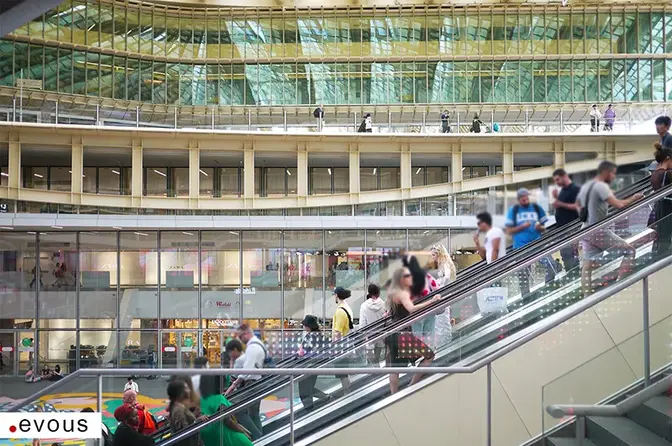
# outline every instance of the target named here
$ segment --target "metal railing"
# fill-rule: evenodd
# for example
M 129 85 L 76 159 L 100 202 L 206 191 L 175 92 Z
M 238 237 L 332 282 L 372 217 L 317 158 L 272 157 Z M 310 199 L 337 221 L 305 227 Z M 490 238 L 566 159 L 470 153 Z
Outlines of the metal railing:
M 245 374 L 287 376 L 290 387 L 290 427 L 290 444 L 295 445 L 294 426 L 294 385 L 298 376 L 305 375 L 365 374 L 374 375 L 401 374 L 447 374 L 471 374 L 486 366 L 486 394 L 487 446 L 492 445 L 492 363 L 503 356 L 612 296 L 640 281 L 644 281 L 644 294 L 643 298 L 645 331 L 644 344 L 645 381 L 650 380 L 650 355 L 648 331 L 648 276 L 672 264 L 672 255 L 645 267 L 608 287 L 596 292 L 572 306 L 550 316 L 538 325 L 514 341 L 468 366 L 460 367 L 421 367 L 409 368 L 405 367 L 373 368 L 296 368 L 250 369 L 82 369 L 43 389 L 25 400 L 10 407 L 9 411 L 16 412 L 36 399 L 49 394 L 80 377 L 98 377 L 97 405 L 99 412 L 103 406 L 103 377 L 126 377 L 132 374 L 142 376 L 157 375 L 196 374 L 204 375 Z M 164 442 L 162 446 L 173 445 L 197 432 L 206 426 L 216 423 L 246 407 L 248 403 L 233 406 L 201 423 L 192 426 L 172 436 Z

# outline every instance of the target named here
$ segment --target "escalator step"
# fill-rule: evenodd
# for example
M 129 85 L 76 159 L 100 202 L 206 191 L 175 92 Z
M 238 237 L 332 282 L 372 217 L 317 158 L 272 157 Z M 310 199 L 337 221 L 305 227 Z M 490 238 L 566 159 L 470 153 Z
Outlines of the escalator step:
M 587 436 L 598 446 L 672 446 L 672 443 L 669 442 L 628 418 L 624 417 L 588 417 L 586 424 Z
M 576 438 L 560 437 L 552 438 L 548 438 L 549 443 L 553 446 L 578 446 L 579 444 Z M 595 443 L 594 443 L 588 439 L 584 439 L 582 445 L 585 446 L 595 446 Z
M 644 404 L 628 413 L 627 417 L 659 436 L 664 438 L 669 441 L 672 441 L 672 399 L 667 396 L 658 396 L 649 400 Z

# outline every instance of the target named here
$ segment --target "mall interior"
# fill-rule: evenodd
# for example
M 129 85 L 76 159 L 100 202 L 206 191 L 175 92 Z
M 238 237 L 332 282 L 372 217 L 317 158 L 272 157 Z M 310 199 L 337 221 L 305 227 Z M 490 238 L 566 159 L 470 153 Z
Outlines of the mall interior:
M 642 357 L 650 371 L 669 362 L 669 345 L 662 340 L 672 321 L 672 306 L 663 298 L 668 276 L 652 254 L 656 199 L 649 184 L 657 117 L 667 115 L 672 101 L 672 11 L 671 4 L 647 1 L 501 1 L 323 0 L 13 0 L 0 2 L 0 393 L 31 369 L 60 366 L 66 375 L 85 369 L 191 368 L 197 356 L 206 356 L 212 368 L 224 366 L 225 347 L 241 324 L 250 324 L 275 360 L 291 367 L 303 343 L 303 316 L 316 315 L 325 334 L 331 333 L 335 287 L 348 288 L 356 328 L 369 284 L 385 285 L 408 254 L 417 257 L 422 268 L 435 269 L 431 249 L 443 244 L 459 270 L 455 288 L 445 288 L 453 334 L 439 365 L 471 365 L 520 341 L 521 346 L 468 375 L 432 376 L 402 398 L 387 394 L 357 398 L 359 406 L 342 408 L 339 417 L 302 420 L 297 432 L 280 423 L 284 408 L 264 419 L 264 437 L 253 444 L 352 444 L 409 445 L 419 438 L 433 445 L 443 444 L 448 427 L 402 429 L 412 400 L 416 410 L 434 404 L 433 388 L 457 402 L 439 402 L 455 431 L 455 445 L 541 445 L 549 431 L 565 433 L 575 425 L 548 416 L 538 403 L 597 403 L 640 378 Z M 559 269 L 551 289 L 531 259 L 536 255 L 556 259 L 580 229 L 552 232 L 527 256 L 486 268 L 474 240 L 478 214 L 487 211 L 501 228 L 522 187 L 555 224 L 557 191 L 552 172 L 563 167 L 577 185 L 592 180 L 602 159 L 618 164 L 618 175 L 610 186 L 616 194 L 642 190 L 647 201 L 612 217 L 637 254 L 632 278 L 646 270 L 646 299 L 659 310 L 651 319 L 641 305 L 641 283 L 607 293 L 619 280 L 606 279 L 600 303 L 551 326 L 547 325 L 590 298 L 579 299 L 572 271 Z M 512 306 L 492 320 L 483 315 L 476 288 L 517 282 L 523 268 L 531 268 L 532 299 L 516 284 L 508 294 Z M 615 378 L 587 390 L 599 367 L 610 367 Z M 611 129 L 591 121 L 593 106 L 603 114 L 612 105 Z M 575 444 L 618 444 L 597 436 Z M 388 390 L 375 380 L 356 391 Z M 651 345 L 649 354 L 641 352 L 641 337 Z M 476 119 L 483 132 L 473 132 Z

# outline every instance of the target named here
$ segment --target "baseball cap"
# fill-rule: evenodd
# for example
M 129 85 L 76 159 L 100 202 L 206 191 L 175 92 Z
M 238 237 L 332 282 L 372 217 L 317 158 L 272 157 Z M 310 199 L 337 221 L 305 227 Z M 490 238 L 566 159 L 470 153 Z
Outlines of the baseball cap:
M 520 198 L 525 196 L 529 196 L 529 190 L 525 188 L 519 188 L 517 192 L 517 198 Z

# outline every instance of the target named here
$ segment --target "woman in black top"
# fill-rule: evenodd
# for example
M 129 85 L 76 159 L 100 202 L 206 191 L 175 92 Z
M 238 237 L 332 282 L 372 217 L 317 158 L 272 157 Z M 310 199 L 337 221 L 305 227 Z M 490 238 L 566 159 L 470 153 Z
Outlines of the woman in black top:
M 306 315 L 302 322 L 305 334 L 299 350 L 299 356 L 305 357 L 312 356 L 324 346 L 324 339 L 321 335 L 317 317 L 310 315 Z M 331 396 L 316 387 L 318 375 L 309 375 L 299 380 L 299 394 L 305 410 L 309 411 L 313 409 L 314 405 L 314 398 L 323 399 L 329 399 Z
M 113 446 L 154 446 L 154 441 L 151 437 L 138 433 L 137 428 L 139 421 L 137 411 L 133 405 L 125 404 L 116 410 L 114 414 L 118 413 L 120 424 L 115 431 L 113 439 Z
M 386 338 L 387 346 L 387 367 L 405 367 L 410 362 L 414 362 L 422 357 L 421 367 L 429 366 L 434 358 L 434 354 L 429 347 L 411 333 L 410 327 L 406 327 Z M 413 284 L 413 276 L 407 267 L 402 267 L 395 271 L 389 288 L 387 302 L 389 314 L 394 322 L 404 319 L 412 313 L 423 309 L 441 298 L 437 295 L 423 303 L 414 304 L 411 298 L 411 288 Z M 399 388 L 399 374 L 390 374 L 390 385 L 391 393 L 396 393 Z M 423 376 L 419 374 L 414 374 L 410 385 L 417 383 Z
M 659 200 L 655 205 L 655 229 L 657 233 L 657 238 L 653 250 L 656 256 L 660 258 L 670 254 L 670 250 L 672 246 L 672 197 L 667 197 Z M 672 149 L 668 148 L 661 148 L 656 150 L 655 154 L 655 158 L 658 164 L 651 177 L 651 184 L 654 192 L 672 184 Z

